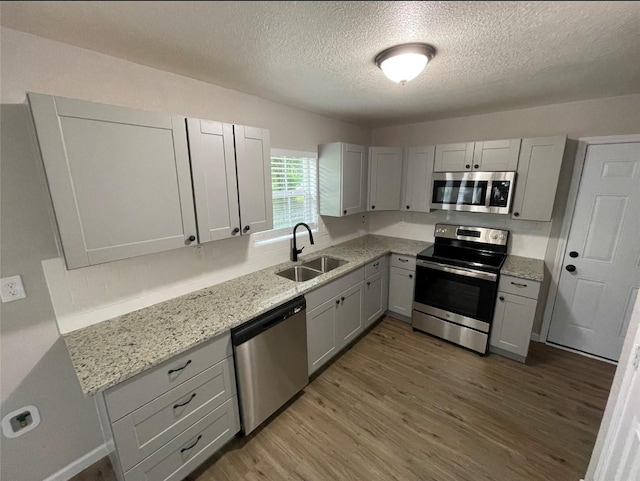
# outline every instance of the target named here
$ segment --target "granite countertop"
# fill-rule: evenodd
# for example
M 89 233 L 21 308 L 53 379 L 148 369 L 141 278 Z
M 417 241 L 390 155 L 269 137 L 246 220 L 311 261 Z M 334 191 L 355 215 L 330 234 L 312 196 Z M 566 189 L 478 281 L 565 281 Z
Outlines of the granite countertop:
M 501 270 L 501 274 L 534 281 L 542 282 L 544 278 L 544 262 L 543 260 L 511 255 L 509 255 L 506 260 Z
M 130 313 L 66 334 L 64 338 L 83 392 L 87 396 L 94 395 L 237 326 L 279 305 L 360 267 L 378 257 L 392 252 L 407 255 L 415 255 L 431 245 L 430 243 L 383 236 L 367 235 L 322 250 L 300 258 L 304 262 L 324 255 L 348 260 L 347 264 L 306 282 L 296 282 L 277 276 L 275 272 L 300 263 L 286 262 Z

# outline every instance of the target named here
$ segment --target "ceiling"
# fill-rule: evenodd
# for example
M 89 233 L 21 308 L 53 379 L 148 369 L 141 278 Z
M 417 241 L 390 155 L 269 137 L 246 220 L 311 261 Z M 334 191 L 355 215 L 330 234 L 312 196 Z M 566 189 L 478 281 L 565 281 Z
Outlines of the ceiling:
M 640 2 L 189 2 L 1 2 L 1 22 L 4 26 L 263 97 L 271 100 L 333 117 L 369 125 L 385 125 L 466 115 L 640 92 Z M 372 62 L 376 54 L 390 46 L 407 42 L 428 42 L 436 47 L 438 54 L 419 77 L 403 86 L 390 82 Z

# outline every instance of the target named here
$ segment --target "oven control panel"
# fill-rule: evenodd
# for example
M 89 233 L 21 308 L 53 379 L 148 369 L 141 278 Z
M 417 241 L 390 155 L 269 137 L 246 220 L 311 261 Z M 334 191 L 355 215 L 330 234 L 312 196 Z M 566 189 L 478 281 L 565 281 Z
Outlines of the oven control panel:
M 436 237 L 476 242 L 480 243 L 506 245 L 508 239 L 509 231 L 482 227 L 476 227 L 442 224 L 436 224 L 434 233 Z

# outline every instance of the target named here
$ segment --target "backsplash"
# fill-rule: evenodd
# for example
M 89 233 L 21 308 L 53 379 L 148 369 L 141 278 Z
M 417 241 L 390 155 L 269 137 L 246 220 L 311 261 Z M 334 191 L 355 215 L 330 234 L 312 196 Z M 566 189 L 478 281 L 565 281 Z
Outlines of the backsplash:
M 290 255 L 290 242 L 288 238 L 271 242 L 254 242 L 254 236 L 243 236 L 165 252 L 154 254 L 68 271 L 62 258 L 49 259 L 42 262 L 60 332 L 66 333 L 200 289 L 232 279 L 288 260 Z M 304 255 L 368 233 L 368 215 L 355 215 L 344 218 L 320 218 L 318 232 L 314 234 L 315 245 L 309 245 L 307 236 L 299 232 L 299 244 L 305 246 Z
M 551 222 L 541 222 L 514 220 L 507 215 L 489 214 L 478 214 L 438 210 L 428 213 L 400 212 L 396 211 L 380 212 L 371 213 L 369 221 L 369 233 L 374 234 L 401 237 L 432 242 L 434 241 L 434 228 L 436 223 L 445 223 L 471 226 L 490 227 L 509 230 L 510 234 L 508 254 L 535 258 L 544 259 L 551 227 Z

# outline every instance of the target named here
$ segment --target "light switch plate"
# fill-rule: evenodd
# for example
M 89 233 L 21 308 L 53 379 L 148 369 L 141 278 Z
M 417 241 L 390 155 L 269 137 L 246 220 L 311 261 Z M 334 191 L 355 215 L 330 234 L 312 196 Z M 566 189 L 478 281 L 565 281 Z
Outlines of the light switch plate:
M 22 283 L 21 276 L 17 274 L 17 276 L 6 277 L 0 279 L 0 297 L 3 303 L 25 298 L 26 294 Z

